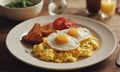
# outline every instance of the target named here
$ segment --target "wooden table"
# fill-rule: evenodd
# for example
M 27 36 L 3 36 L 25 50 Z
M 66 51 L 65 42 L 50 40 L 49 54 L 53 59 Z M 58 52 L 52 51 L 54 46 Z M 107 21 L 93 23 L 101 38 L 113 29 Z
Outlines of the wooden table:
M 116 13 L 112 18 L 104 20 L 102 20 L 99 18 L 99 14 L 98 16 L 93 16 L 91 17 L 86 15 L 85 10 L 86 10 L 85 7 L 85 1 L 83 0 L 74 0 L 74 3 L 73 0 L 67 0 L 68 2 L 68 8 L 65 13 L 70 14 L 82 16 L 86 16 L 90 18 L 92 18 L 104 23 L 108 26 L 114 31 L 116 35 L 118 40 L 118 44 L 116 49 L 112 55 L 108 58 L 101 62 L 97 64 L 86 68 L 74 70 L 69 72 L 120 72 L 120 66 L 117 66 L 116 63 L 116 58 L 118 54 L 120 51 L 120 15 Z M 21 22 L 18 22 L 14 21 L 4 18 L 5 17 L 0 17 L 0 72 L 51 72 L 49 71 L 53 72 L 57 72 L 55 71 L 42 69 L 34 67 L 33 67 L 22 62 L 18 60 L 11 55 L 7 49 L 5 42 L 6 38 L 7 35 L 10 30 L 19 23 Z M 48 3 L 49 0 L 45 0 L 43 9 L 41 13 L 40 12 L 40 16 L 48 15 L 47 7 Z

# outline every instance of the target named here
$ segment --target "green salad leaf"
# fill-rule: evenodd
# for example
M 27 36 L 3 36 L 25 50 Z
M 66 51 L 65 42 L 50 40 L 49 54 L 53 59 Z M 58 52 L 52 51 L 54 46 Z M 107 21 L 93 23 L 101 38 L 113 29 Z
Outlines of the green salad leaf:
M 24 8 L 29 7 L 35 5 L 35 3 L 34 3 L 30 0 L 18 0 L 14 2 L 11 2 L 4 6 L 11 8 Z

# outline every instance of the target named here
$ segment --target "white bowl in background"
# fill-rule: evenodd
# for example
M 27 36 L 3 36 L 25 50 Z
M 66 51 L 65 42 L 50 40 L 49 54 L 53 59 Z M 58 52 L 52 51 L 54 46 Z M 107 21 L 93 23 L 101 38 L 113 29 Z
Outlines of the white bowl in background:
M 14 0 L 0 0 L 0 4 L 1 8 L 0 6 L 2 15 L 6 17 L 7 18 L 12 19 L 10 20 L 21 21 L 26 20 L 37 16 L 41 11 L 43 6 L 43 1 L 45 0 L 31 0 L 36 3 L 38 4 L 35 5 L 30 7 L 22 8 L 11 8 L 5 7 L 5 5 L 11 2 L 16 1 Z

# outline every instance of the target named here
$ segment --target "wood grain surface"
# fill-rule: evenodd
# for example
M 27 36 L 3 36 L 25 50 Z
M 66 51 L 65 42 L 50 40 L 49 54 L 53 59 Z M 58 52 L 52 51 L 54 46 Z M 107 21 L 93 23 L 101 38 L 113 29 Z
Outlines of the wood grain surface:
M 113 30 L 117 38 L 118 43 L 117 46 L 116 50 L 113 53 L 110 57 L 99 63 L 89 67 L 81 69 L 73 70 L 67 72 L 119 72 L 120 72 L 120 65 L 119 67 L 116 63 L 116 60 L 117 56 L 120 51 L 120 14 L 116 13 L 115 14 L 114 16 L 108 19 L 101 20 L 100 15 L 94 16 L 88 16 L 86 13 L 85 0 L 67 0 L 68 5 L 67 8 L 64 13 L 66 14 L 70 14 L 79 16 L 83 16 L 91 18 L 99 21 L 103 23 L 109 27 Z M 6 38 L 7 35 L 10 30 L 19 23 L 21 22 L 18 22 L 14 21 L 4 18 L 5 17 L 0 17 L 0 72 L 58 72 L 56 71 L 43 69 L 41 68 L 37 68 L 26 64 L 22 62 L 17 59 L 12 55 L 10 53 L 7 49 L 5 42 Z M 44 6 L 39 16 L 41 16 L 48 15 L 48 11 L 47 7 L 48 7 L 49 0 L 44 0 Z M 64 71 L 66 72 L 68 71 Z

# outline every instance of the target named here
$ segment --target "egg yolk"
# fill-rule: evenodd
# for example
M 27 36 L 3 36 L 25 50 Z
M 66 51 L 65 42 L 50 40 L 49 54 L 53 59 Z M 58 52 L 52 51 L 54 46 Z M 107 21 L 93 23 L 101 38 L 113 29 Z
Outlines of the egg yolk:
M 62 34 L 58 35 L 55 39 L 55 41 L 59 44 L 64 44 L 68 43 L 69 40 L 67 35 L 65 34 Z
M 68 33 L 70 36 L 77 37 L 79 34 L 76 28 L 73 28 L 69 30 Z

